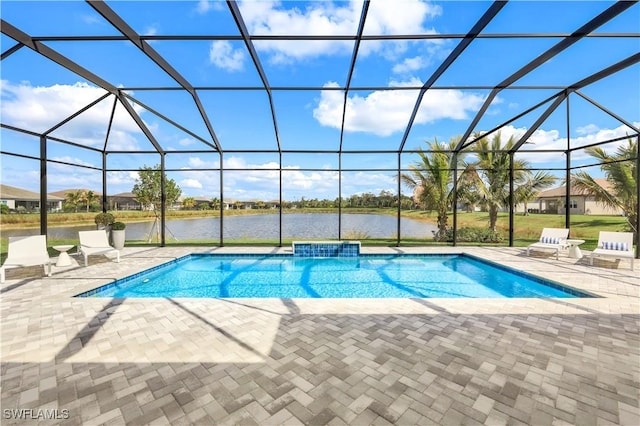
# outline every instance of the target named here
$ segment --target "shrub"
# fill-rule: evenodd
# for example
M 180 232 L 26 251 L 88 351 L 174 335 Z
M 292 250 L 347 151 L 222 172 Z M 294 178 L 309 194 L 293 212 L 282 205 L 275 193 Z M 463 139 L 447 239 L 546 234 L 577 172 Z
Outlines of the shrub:
M 4 204 L 0 204 L 0 214 L 8 214 L 10 210 L 8 206 Z
M 123 230 L 126 228 L 126 224 L 118 221 L 119 222 L 114 222 L 111 227 L 112 230 Z
M 116 221 L 115 220 L 114 216 L 110 213 L 100 213 L 95 216 L 94 221 L 96 225 L 101 226 L 99 225 L 107 226 L 112 224 Z
M 486 228 L 460 228 L 457 232 L 457 242 L 499 243 L 505 239 L 500 232 L 491 230 Z M 435 236 L 433 240 L 444 242 L 453 242 L 453 228 L 446 229 L 445 235 L 441 236 Z
M 354 240 L 360 240 L 369 239 L 370 237 L 367 233 L 362 231 L 356 230 L 348 230 L 343 234 L 343 239 Z

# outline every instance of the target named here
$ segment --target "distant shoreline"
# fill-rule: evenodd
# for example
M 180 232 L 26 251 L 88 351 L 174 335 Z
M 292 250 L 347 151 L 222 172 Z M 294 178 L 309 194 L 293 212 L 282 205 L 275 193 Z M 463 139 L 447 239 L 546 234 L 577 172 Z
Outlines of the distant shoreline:
M 48 227 L 56 227 L 94 225 L 94 217 L 98 212 L 80 212 L 76 213 L 48 213 Z M 40 226 L 40 214 L 6 214 L 1 216 L 0 225 L 0 230 L 7 230 L 37 228 Z M 213 217 L 220 217 L 219 210 L 176 210 L 167 212 L 166 220 L 176 220 L 195 219 Z M 128 223 L 153 221 L 156 216 L 148 212 L 134 211 L 111 211 L 118 221 Z M 342 208 L 342 214 L 364 214 L 397 215 L 397 209 L 393 208 L 376 209 L 372 208 Z M 256 209 L 238 210 L 232 209 L 224 211 L 224 216 L 279 214 L 279 209 Z M 403 210 L 400 216 L 435 224 L 436 220 L 427 212 L 411 210 Z M 325 213 L 338 213 L 338 208 L 299 208 L 295 209 L 283 209 L 283 214 L 300 213 L 304 214 Z

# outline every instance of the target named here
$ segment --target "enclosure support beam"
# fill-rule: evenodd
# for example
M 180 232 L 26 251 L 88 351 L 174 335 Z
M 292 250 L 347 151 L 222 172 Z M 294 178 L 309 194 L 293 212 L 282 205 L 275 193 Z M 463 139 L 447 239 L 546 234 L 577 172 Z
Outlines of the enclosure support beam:
M 453 151 L 452 155 L 453 175 L 453 199 L 452 203 L 453 209 L 453 247 L 457 246 L 457 225 L 458 213 L 457 209 L 458 197 L 458 153 Z
M 640 135 L 638 135 L 636 139 L 637 146 L 636 147 L 636 163 L 635 167 L 636 175 L 635 177 L 636 181 L 636 240 L 636 258 L 640 260 Z
M 160 234 L 161 241 L 160 242 L 160 246 L 163 247 L 166 245 L 165 234 L 166 212 L 167 207 L 166 204 L 166 190 L 165 167 L 165 154 L 163 151 L 160 155 L 160 160 L 161 178 L 160 182 L 161 186 L 161 208 L 160 225 L 161 229 Z
M 40 138 L 40 235 L 47 235 L 47 139 L 45 135 L 41 135 Z
M 282 240 L 283 218 L 283 185 L 282 162 L 282 152 L 279 152 L 279 247 L 282 247 Z
M 399 147 L 399 151 L 403 150 L 420 107 L 423 98 L 426 93 L 440 77 L 456 60 L 500 11 L 506 5 L 506 1 L 494 1 L 491 5 L 479 19 L 472 28 L 451 52 L 438 68 L 423 85 L 416 100 L 415 104 L 408 123 L 406 127 Z
M 509 247 L 513 247 L 514 241 L 514 191 L 514 152 L 509 152 Z
M 575 43 L 618 15 L 633 5 L 633 2 L 619 1 L 582 26 L 570 35 L 559 42 L 524 66 L 497 85 L 488 97 L 468 127 L 458 145 L 456 150 L 461 150 L 467 139 L 498 93 L 511 85 Z
M 523 135 L 513 146 L 509 151 L 511 153 L 518 151 L 522 145 L 526 143 L 531 136 L 557 108 L 565 99 L 567 96 L 566 92 L 559 95 L 556 99 L 543 113 L 531 126 Z
M 632 129 L 636 132 L 640 133 L 640 129 L 638 128 L 632 123 L 616 114 L 607 108 L 580 92 L 576 90 L 574 93 L 581 97 L 590 103 L 609 115 L 627 126 Z
M 567 93 L 566 98 L 566 121 L 567 143 L 566 160 L 565 183 L 566 181 L 565 190 L 565 228 L 570 229 L 571 217 L 570 211 L 571 191 L 571 148 L 570 143 L 571 139 L 570 126 L 570 109 L 569 100 L 570 98 Z
M 342 240 L 342 153 L 340 150 L 338 153 L 338 240 Z
M 102 156 L 102 169 L 101 173 L 102 179 L 102 213 L 106 213 L 108 209 L 107 188 L 107 153 L 103 151 Z
M 401 193 L 401 158 L 402 154 L 398 151 L 398 164 L 397 187 L 397 237 L 396 246 L 399 247 L 401 242 L 401 208 L 402 208 L 401 204 L 402 200 Z
M 340 152 L 343 148 L 344 130 L 345 127 L 347 100 L 348 102 L 348 95 L 360 45 L 362 38 L 368 10 L 370 4 L 370 0 L 365 0 L 363 4 L 359 23 L 351 59 L 344 91 L 343 105 L 341 125 L 339 145 Z
M 3 33 L 61 66 L 91 82 L 114 94 L 118 94 L 118 88 L 67 58 L 39 41 L 35 40 L 30 36 L 23 32 L 4 20 L 0 20 L 0 28 Z
M 227 1 L 228 6 L 243 40 L 256 69 L 267 93 L 274 129 L 278 150 L 281 150 L 281 145 L 277 121 L 271 88 L 264 70 L 259 59 L 259 57 L 253 43 L 250 38 L 249 31 L 247 28 L 239 8 L 236 1 Z
M 224 198 L 224 184 L 223 180 L 224 176 L 223 169 L 223 152 L 218 150 L 219 156 L 219 183 L 220 205 L 220 209 L 219 232 L 219 246 L 222 247 L 224 246 L 224 235 L 223 231 L 224 225 L 224 211 L 225 207 Z
M 189 92 L 209 132 L 215 146 L 217 150 L 221 151 L 220 145 L 197 94 L 192 85 L 159 54 L 149 43 L 142 39 L 138 33 L 131 27 L 103 1 L 87 0 L 87 3 L 92 7 L 116 29 L 122 33 L 126 38 L 136 46 L 184 89 Z

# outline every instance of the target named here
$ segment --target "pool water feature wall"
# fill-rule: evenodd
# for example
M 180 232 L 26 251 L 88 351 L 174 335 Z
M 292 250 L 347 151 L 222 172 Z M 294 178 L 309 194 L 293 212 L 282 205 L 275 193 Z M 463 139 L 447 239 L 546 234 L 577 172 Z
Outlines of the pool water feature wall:
M 359 257 L 361 244 L 359 241 L 320 241 L 316 242 L 302 241 L 292 241 L 293 254 L 297 257 Z

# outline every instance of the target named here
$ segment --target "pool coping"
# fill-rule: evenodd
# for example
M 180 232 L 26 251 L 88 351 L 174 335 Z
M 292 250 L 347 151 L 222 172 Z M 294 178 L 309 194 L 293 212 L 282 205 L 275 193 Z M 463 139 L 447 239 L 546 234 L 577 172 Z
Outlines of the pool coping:
M 407 255 L 452 254 L 464 254 L 488 262 L 550 281 L 569 288 L 595 296 L 594 298 L 607 299 L 620 296 L 629 296 L 640 299 L 640 274 L 636 271 L 631 271 L 626 263 L 615 268 L 589 265 L 587 251 L 583 258 L 578 260 L 562 256 L 557 260 L 542 253 L 530 256 L 526 256 L 526 248 L 449 247 L 382 247 L 364 246 L 362 255 L 383 255 L 402 254 Z M 186 247 L 174 246 L 161 248 L 136 248 L 126 247 L 121 255 L 121 262 L 129 264 L 126 269 L 105 258 L 96 257 L 92 264 L 86 269 L 80 261 L 75 267 L 62 268 L 59 272 L 55 266 L 53 277 L 69 278 L 77 278 L 76 272 L 99 267 L 108 269 L 108 275 L 93 279 L 89 276 L 72 287 L 65 286 L 56 293 L 54 297 L 68 300 L 74 296 L 180 258 L 193 253 L 231 255 L 274 255 L 289 256 L 293 253 L 290 247 L 237 246 L 213 247 Z M 145 263 L 138 264 L 138 260 L 142 255 Z M 75 260 L 80 258 L 72 255 Z

